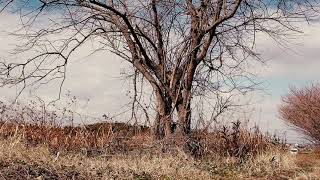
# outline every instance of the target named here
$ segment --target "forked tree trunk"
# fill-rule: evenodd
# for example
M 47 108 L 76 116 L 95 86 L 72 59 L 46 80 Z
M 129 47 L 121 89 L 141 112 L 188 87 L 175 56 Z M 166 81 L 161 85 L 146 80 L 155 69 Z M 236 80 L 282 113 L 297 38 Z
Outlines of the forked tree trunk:
M 164 98 L 159 97 L 156 99 L 157 107 L 157 115 L 155 120 L 154 129 L 153 129 L 155 137 L 158 139 L 162 139 L 167 137 L 173 134 L 179 138 L 188 136 L 189 133 L 190 135 L 191 129 L 191 114 L 190 103 L 191 99 L 189 95 L 180 95 L 179 99 L 176 105 L 177 114 L 178 116 L 178 120 L 176 126 L 176 128 L 172 128 L 173 124 L 173 121 L 171 113 L 172 113 L 171 102 L 169 102 L 162 99 Z
M 188 76 L 184 76 L 181 73 L 174 75 L 174 80 L 172 84 L 174 84 L 173 88 L 169 85 L 166 89 L 172 90 L 172 92 L 168 93 L 161 92 L 161 89 L 155 86 L 154 89 L 156 97 L 157 112 L 157 116 L 155 122 L 154 129 L 154 133 L 157 138 L 160 139 L 167 137 L 174 133 L 174 136 L 177 136 L 179 138 L 188 136 L 191 131 L 191 110 L 190 106 L 192 95 L 191 90 L 192 86 L 193 76 L 196 67 L 192 62 L 188 68 L 188 72 L 189 72 Z M 177 111 L 178 118 L 175 129 L 172 128 L 173 123 L 172 114 L 173 109 Z M 181 87 L 180 81 L 185 81 L 183 87 Z M 170 97 L 167 97 L 167 93 L 171 95 Z M 173 96 L 177 93 L 178 97 Z

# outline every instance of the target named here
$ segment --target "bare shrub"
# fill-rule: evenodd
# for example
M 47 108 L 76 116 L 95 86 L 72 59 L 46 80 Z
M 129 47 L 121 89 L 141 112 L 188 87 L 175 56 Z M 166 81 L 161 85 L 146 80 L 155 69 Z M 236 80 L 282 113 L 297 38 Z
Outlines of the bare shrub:
M 217 154 L 227 157 L 234 157 L 238 159 L 245 160 L 251 157 L 276 147 L 274 144 L 279 144 L 280 141 L 275 141 L 273 137 L 261 133 L 257 128 L 251 131 L 241 125 L 240 121 L 234 122 L 229 126 L 226 125 L 220 128 L 210 131 L 206 129 L 193 129 L 188 139 L 181 137 L 180 141 L 175 137 L 170 140 L 156 140 L 152 134 L 152 130 L 150 127 L 116 122 L 103 122 L 78 126 L 69 125 L 65 126 L 58 124 L 55 118 L 60 119 L 66 116 L 65 112 L 70 112 L 65 108 L 61 108 L 66 111 L 49 111 L 48 109 L 43 110 L 43 105 L 33 102 L 26 105 L 7 105 L 3 102 L 1 106 L 3 112 L 0 118 L 0 137 L 6 139 L 19 136 L 29 145 L 33 146 L 41 144 L 47 145 L 52 152 L 56 153 L 60 151 L 83 151 L 88 155 L 93 155 L 99 153 L 106 152 L 110 154 L 122 153 L 126 153 L 134 151 L 139 152 L 143 152 L 164 153 L 162 152 L 177 153 L 182 149 L 177 148 L 181 142 L 187 142 L 185 147 L 188 153 L 197 158 L 201 158 Z M 30 111 L 33 115 L 31 116 L 22 115 Z
M 26 146 L 25 143 L 15 139 L 9 140 L 0 140 L 0 173 L 2 179 L 164 179 L 254 179 L 281 179 L 279 176 L 285 175 L 282 179 L 293 179 L 300 174 L 294 172 L 296 167 L 294 163 L 294 157 L 286 152 L 273 150 L 269 152 L 266 152 L 252 158 L 240 165 L 235 158 L 225 157 L 216 154 L 207 159 L 200 160 L 188 157 L 185 153 L 181 151 L 175 155 L 167 154 L 150 154 L 146 153 L 142 154 L 133 153 L 124 155 L 122 154 L 116 154 L 111 156 L 103 154 L 100 156 L 88 157 L 76 152 L 61 153 L 59 157 L 51 154 L 47 147 L 41 146 L 34 147 Z M 316 179 L 316 175 L 311 178 Z
M 34 146 L 34 145 L 45 144 L 55 153 L 59 151 L 86 151 L 86 153 L 92 153 L 107 152 L 112 154 L 117 153 L 127 153 L 131 151 L 136 151 L 143 152 L 148 151 L 161 152 L 173 152 L 175 147 L 153 139 L 150 127 L 128 125 L 124 123 L 98 123 L 89 125 L 73 127 L 69 126 L 63 127 L 58 126 L 54 127 L 49 125 L 24 123 L 14 123 L 2 122 L 0 125 L 0 137 L 7 139 L 18 136 L 29 145 Z M 245 160 L 248 158 L 276 147 L 271 138 L 264 135 L 260 131 L 251 132 L 239 126 L 234 125 L 230 128 L 226 126 L 220 131 L 206 132 L 200 130 L 192 132 L 192 136 L 188 141 L 188 147 L 192 156 L 199 158 L 216 154 L 223 156 L 233 157 Z
M 279 108 L 279 112 L 282 119 L 289 124 L 294 126 L 294 127 L 308 136 L 313 140 L 318 143 L 320 142 L 320 84 L 312 84 L 312 85 L 299 89 L 295 87 L 290 87 L 290 91 L 287 95 L 282 98 L 282 104 Z
M 25 104 L 17 103 L 13 104 L 0 102 L 0 137 L 5 138 L 20 136 L 30 145 L 46 144 L 53 152 L 64 150 L 68 151 L 73 150 L 77 151 L 85 149 L 87 151 L 98 151 L 108 147 L 109 150 L 116 151 L 126 151 L 132 149 L 134 145 L 137 148 L 141 148 L 150 136 L 145 136 L 144 133 L 150 133 L 149 129 L 144 126 L 133 126 L 123 123 L 102 122 L 89 125 L 80 125 L 76 126 L 74 122 L 77 112 L 71 110 L 67 107 L 60 108 L 55 106 L 52 108 L 47 107 L 45 103 L 40 99 L 36 100 L 32 100 Z
M 202 154 L 206 156 L 215 153 L 223 156 L 230 157 L 234 157 L 239 159 L 244 160 L 248 159 L 249 157 L 253 157 L 264 152 L 266 152 L 272 149 L 284 149 L 284 145 L 285 141 L 270 135 L 261 132 L 257 126 L 253 130 L 249 130 L 241 125 L 240 121 L 235 121 L 237 122 L 232 122 L 231 126 L 224 125 L 223 127 L 212 132 L 200 131 L 193 132 L 193 138 L 198 140 L 199 144 L 203 147 L 201 147 L 203 150 Z

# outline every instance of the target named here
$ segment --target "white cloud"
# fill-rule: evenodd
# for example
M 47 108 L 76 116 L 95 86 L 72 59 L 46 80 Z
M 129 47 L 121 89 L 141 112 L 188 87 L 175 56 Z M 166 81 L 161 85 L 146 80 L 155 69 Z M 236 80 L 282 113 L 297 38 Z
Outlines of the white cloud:
M 286 78 L 295 79 L 312 80 L 317 79 L 320 75 L 320 71 L 317 70 L 320 64 L 319 56 L 320 46 L 320 23 L 314 23 L 309 25 L 301 23 L 302 28 L 305 32 L 294 39 L 289 39 L 289 43 L 284 47 L 278 44 L 274 41 L 267 38 L 263 35 L 258 41 L 258 49 L 263 58 L 267 60 L 267 64 L 265 70 L 261 73 L 262 77 L 267 78 Z

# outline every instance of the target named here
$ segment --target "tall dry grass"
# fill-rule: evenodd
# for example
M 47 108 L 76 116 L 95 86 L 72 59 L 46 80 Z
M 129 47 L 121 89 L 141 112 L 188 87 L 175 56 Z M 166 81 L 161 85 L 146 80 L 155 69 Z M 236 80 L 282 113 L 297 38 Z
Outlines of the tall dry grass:
M 72 111 L 62 108 L 62 112 L 52 111 L 47 110 L 43 104 L 38 104 L 33 101 L 26 105 L 18 104 L 9 106 L 4 103 L 0 103 L 0 137 L 7 139 L 11 137 L 19 135 L 26 144 L 36 146 L 34 145 L 44 144 L 48 146 L 52 152 L 71 151 L 85 151 L 91 154 L 95 154 L 103 152 L 108 152 L 112 154 L 121 153 L 126 153 L 132 151 L 149 151 L 160 152 L 177 151 L 174 145 L 178 140 L 174 138 L 170 141 L 167 139 L 159 141 L 154 139 L 150 128 L 145 126 L 120 123 L 104 122 L 79 126 L 65 125 L 61 125 L 58 120 L 73 121 Z M 263 152 L 273 149 L 282 148 L 283 143 L 278 140 L 264 134 L 257 129 L 250 131 L 245 129 L 238 120 L 229 126 L 224 126 L 213 131 L 193 130 L 189 137 L 185 139 L 187 145 L 186 149 L 194 157 L 200 158 L 214 154 L 218 154 L 225 157 L 235 157 L 244 160 Z
M 149 127 L 120 123 L 104 122 L 79 126 L 63 125 L 58 123 L 57 119 L 63 119 L 59 113 L 34 106 L 27 105 L 9 106 L 2 103 L 1 109 L 0 134 L 0 175 L 6 179 L 92 179 L 218 179 L 227 178 L 232 179 L 259 178 L 276 179 L 280 177 L 288 178 L 299 176 L 296 172 L 298 167 L 294 161 L 294 157 L 289 155 L 284 149 L 283 144 L 280 140 L 264 134 L 257 129 L 250 131 L 244 128 L 239 121 L 214 131 L 194 130 L 187 139 L 188 151 L 186 152 L 176 147 L 172 147 L 166 140 L 157 141 L 152 138 L 152 133 Z M 64 117 L 70 117 L 65 112 Z
M 282 151 L 269 151 L 250 158 L 244 162 L 240 162 L 234 157 L 224 157 L 217 154 L 213 154 L 205 159 L 200 160 L 192 157 L 182 151 L 178 151 L 175 155 L 164 153 L 158 154 L 133 152 L 126 154 L 116 154 L 111 156 L 107 153 L 103 153 L 95 156 L 89 156 L 81 152 L 64 152 L 57 154 L 52 154 L 49 148 L 45 145 L 30 146 L 26 145 L 21 136 L 15 136 L 6 140 L 0 139 L 0 173 L 2 178 L 9 179 L 101 179 L 257 179 L 261 178 L 266 179 L 287 179 L 298 176 L 295 172 L 297 167 L 294 164 L 294 157 Z

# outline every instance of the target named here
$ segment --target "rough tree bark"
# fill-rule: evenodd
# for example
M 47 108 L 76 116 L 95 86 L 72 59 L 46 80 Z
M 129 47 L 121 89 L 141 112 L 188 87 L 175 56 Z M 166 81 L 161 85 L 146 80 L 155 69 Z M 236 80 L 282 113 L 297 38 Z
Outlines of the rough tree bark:
M 156 118 L 154 122 L 154 134 L 157 139 L 162 139 L 165 137 L 170 136 L 171 132 L 172 117 L 170 104 L 171 104 L 170 100 L 162 95 L 162 93 L 156 91 L 156 102 L 157 108 L 156 106 L 157 113 Z

